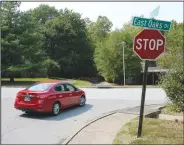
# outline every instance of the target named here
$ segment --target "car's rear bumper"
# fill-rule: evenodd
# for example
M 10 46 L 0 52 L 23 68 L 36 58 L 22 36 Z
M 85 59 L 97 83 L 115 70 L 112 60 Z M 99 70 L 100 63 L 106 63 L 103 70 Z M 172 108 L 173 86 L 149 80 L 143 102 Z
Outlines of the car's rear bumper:
M 31 108 L 26 108 L 18 107 L 14 107 L 18 110 L 20 110 L 26 112 L 45 112 L 41 110 L 41 111 L 37 109 Z
M 37 108 L 29 107 L 23 106 L 25 107 L 19 106 L 15 106 L 14 105 L 15 109 L 23 111 L 32 112 L 48 112 L 46 111 L 42 108 Z
M 14 105 L 14 108 L 18 110 L 30 112 L 49 112 L 44 108 L 43 104 L 33 104 L 19 103 L 16 102 Z

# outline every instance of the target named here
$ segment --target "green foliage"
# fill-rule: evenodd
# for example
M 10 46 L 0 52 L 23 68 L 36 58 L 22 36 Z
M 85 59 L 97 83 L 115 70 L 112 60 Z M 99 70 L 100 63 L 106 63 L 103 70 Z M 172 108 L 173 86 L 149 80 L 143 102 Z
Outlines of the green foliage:
M 42 5 L 38 5 L 40 6 L 34 9 L 32 14 L 35 19 L 36 22 L 43 25 L 43 27 L 45 23 L 49 20 L 54 19 L 57 15 L 58 17 L 59 13 L 55 7 L 51 7 L 47 5 L 44 4 L 40 4 Z
M 161 78 L 160 84 L 166 92 L 166 93 L 168 97 L 171 102 L 177 105 L 180 111 L 184 111 L 184 73 L 183 54 L 183 43 L 182 41 L 184 36 L 183 35 L 183 23 L 176 23 L 174 20 L 170 31 L 167 35 L 167 51 L 166 53 L 167 55 L 162 56 L 160 60 L 159 61 L 159 65 L 162 67 L 167 68 L 170 70 L 169 71 L 166 75 Z M 176 112 L 178 110 L 177 108 Z
M 176 104 L 170 103 L 166 105 L 165 108 L 162 109 L 162 114 L 176 115 L 177 116 L 183 115 L 183 112 L 181 112 L 181 108 L 177 106 L 179 105 Z
M 20 3 L 21 2 L 2 2 L 1 9 L 1 55 L 2 53 L 1 58 L 2 66 L 3 70 L 6 70 L 10 65 L 14 65 L 21 62 L 21 50 L 19 47 L 19 41 L 17 33 L 19 34 L 20 32 L 18 28 L 17 22 L 21 21 L 20 20 L 19 16 L 20 12 L 16 10 L 19 7 Z
M 105 16 L 100 16 L 98 17 L 96 22 L 91 22 L 89 26 L 89 34 L 92 35 L 93 38 L 95 42 L 98 42 L 104 40 L 109 34 L 113 25 L 111 21 Z
M 172 21 L 172 25 L 170 31 L 166 33 L 165 34 L 167 42 L 166 45 L 166 54 L 161 57 L 160 58 L 158 61 L 158 65 L 164 68 L 172 68 L 172 66 L 171 66 L 173 63 L 176 64 L 175 60 L 176 62 L 178 57 L 178 56 L 182 56 L 183 58 L 182 54 L 183 56 L 183 41 L 182 41 L 184 36 L 183 33 L 183 23 L 178 23 L 174 21 Z
M 73 85 L 78 86 L 90 86 L 90 83 L 87 81 L 78 80 L 74 80 L 73 83 Z
M 39 66 L 43 64 L 37 63 L 39 64 L 31 64 L 25 65 L 27 64 L 23 65 L 11 66 L 7 69 L 9 73 L 10 76 L 16 77 L 18 75 L 20 77 L 28 77 L 26 76 L 33 77 L 39 77 L 43 76 L 46 77 L 45 73 L 45 69 L 42 67 Z
M 25 12 L 21 12 L 17 11 L 17 7 L 18 7 L 20 3 L 12 2 L 3 2 L 2 9 L 2 21 L 1 25 L 2 33 L 2 38 L 1 42 L 2 46 L 1 50 L 2 52 L 2 60 L 3 72 L 4 70 L 9 73 L 8 74 L 9 77 L 17 77 L 15 76 L 22 77 L 43 77 L 47 75 L 47 69 L 48 71 L 47 65 L 44 64 L 46 58 L 47 60 L 47 55 L 44 50 L 43 48 L 44 36 L 41 32 L 40 25 L 33 20 L 35 20 L 33 16 L 32 15 L 32 10 L 27 11 Z
M 46 71 L 47 76 L 50 77 L 55 77 L 59 76 L 59 74 L 61 70 L 60 65 L 58 63 L 51 59 L 46 59 L 43 64 L 47 70 Z
M 88 38 L 86 25 L 84 19 L 82 19 L 80 14 L 74 12 L 67 9 L 64 9 L 66 10 L 60 12 L 60 15 L 52 20 L 51 20 L 46 23 L 45 44 L 44 48 L 49 56 L 51 58 L 57 62 L 60 65 L 61 69 L 61 74 L 68 77 L 73 77 L 86 76 L 90 74 L 92 74 L 93 70 L 91 70 L 93 63 L 92 57 L 93 55 L 93 50 L 91 46 L 90 42 Z
M 177 68 L 173 67 L 172 70 L 171 70 L 161 79 L 160 83 L 162 87 L 166 92 L 167 96 L 168 96 L 169 100 L 170 101 L 178 106 L 179 110 L 180 111 L 184 111 L 184 72 L 182 67 Z M 176 113 L 178 110 L 177 108 Z
M 106 81 L 111 82 L 119 82 L 119 83 L 123 81 L 123 48 L 122 41 L 124 40 L 126 44 L 124 48 L 125 58 L 125 68 L 127 76 L 135 76 L 140 74 L 141 67 L 140 63 L 140 59 L 134 54 L 133 49 L 133 41 L 132 43 L 133 38 L 131 32 L 130 32 L 125 29 L 123 30 L 117 30 L 111 33 L 107 40 L 100 42 L 97 44 L 97 48 L 95 49 L 95 53 L 94 58 L 97 68 L 100 74 L 104 77 Z

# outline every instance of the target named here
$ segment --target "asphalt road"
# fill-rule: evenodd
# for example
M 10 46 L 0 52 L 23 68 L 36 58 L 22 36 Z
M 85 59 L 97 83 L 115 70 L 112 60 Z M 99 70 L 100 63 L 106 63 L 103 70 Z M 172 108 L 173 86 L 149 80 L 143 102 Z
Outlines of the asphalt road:
M 130 88 L 96 89 L 88 88 L 82 89 L 86 92 L 87 98 L 87 103 L 83 108 L 77 107 L 73 107 L 69 109 L 63 111 L 60 115 L 56 116 L 52 116 L 39 114 L 29 115 L 29 116 L 20 111 L 14 109 L 13 106 L 15 96 L 18 91 L 23 88 L 10 88 L 2 87 L 1 90 L 1 143 L 4 144 L 55 144 L 61 142 L 77 129 L 81 127 L 84 123 L 104 113 L 118 109 L 122 109 L 128 107 L 140 106 L 141 92 L 141 88 Z M 161 89 L 157 88 L 148 88 L 146 94 L 146 104 L 160 104 L 166 102 L 166 96 L 165 92 Z

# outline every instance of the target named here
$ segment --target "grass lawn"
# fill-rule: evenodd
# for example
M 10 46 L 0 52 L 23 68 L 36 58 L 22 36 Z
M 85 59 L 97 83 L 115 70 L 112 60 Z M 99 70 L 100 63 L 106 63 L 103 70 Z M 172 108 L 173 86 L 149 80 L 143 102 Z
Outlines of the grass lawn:
M 38 82 L 42 81 L 55 80 L 71 81 L 72 81 L 75 86 L 90 86 L 90 82 L 82 80 L 75 80 L 63 78 L 51 78 L 53 79 L 49 78 L 14 78 L 15 82 Z M 7 82 L 11 79 L 7 78 L 1 78 L 1 81 L 7 81 Z
M 118 132 L 113 142 L 113 144 L 183 144 L 183 126 L 184 124 L 181 122 L 176 122 L 172 121 L 155 119 L 149 118 L 144 118 L 143 123 L 142 137 L 141 138 L 137 138 L 137 132 L 138 122 L 138 118 L 135 119 L 128 123 L 120 129 L 119 134 Z
M 90 82 L 82 80 L 73 80 L 73 85 L 78 86 L 90 86 Z
M 67 80 L 63 78 L 52 79 L 50 78 L 14 78 L 15 81 L 21 81 L 19 82 L 24 81 L 22 82 L 26 81 L 30 81 L 37 82 L 42 81 L 55 80 Z M 1 78 L 2 81 L 8 81 L 11 79 L 7 78 Z
M 142 85 L 124 85 L 126 86 L 122 85 L 124 84 L 120 85 L 113 83 L 109 83 L 113 86 L 118 86 L 123 88 L 127 88 L 125 87 L 130 88 L 142 88 Z M 155 85 L 147 85 L 147 88 L 159 88 L 161 86 Z

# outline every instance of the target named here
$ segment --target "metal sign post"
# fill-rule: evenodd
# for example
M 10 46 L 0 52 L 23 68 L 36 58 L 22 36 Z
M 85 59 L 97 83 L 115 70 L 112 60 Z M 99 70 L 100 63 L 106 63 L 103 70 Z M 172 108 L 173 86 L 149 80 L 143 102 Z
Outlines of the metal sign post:
M 143 117 L 144 111 L 145 97 L 146 91 L 147 77 L 148 67 L 149 61 L 147 60 L 146 59 L 144 68 L 143 83 L 142 92 L 141 101 L 141 105 L 140 112 L 139 121 L 138 132 L 137 136 L 138 138 L 141 137 L 142 131 Z

